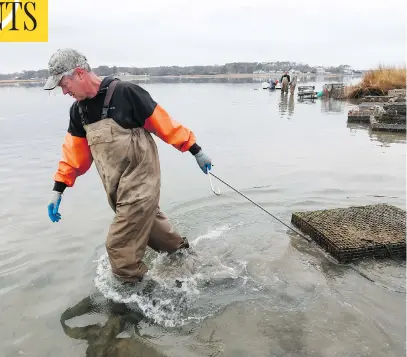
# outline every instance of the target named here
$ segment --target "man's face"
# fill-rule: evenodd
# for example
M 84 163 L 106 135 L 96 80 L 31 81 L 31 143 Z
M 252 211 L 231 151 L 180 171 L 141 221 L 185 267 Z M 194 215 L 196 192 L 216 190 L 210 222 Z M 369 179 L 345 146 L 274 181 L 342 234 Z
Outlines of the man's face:
M 72 76 L 64 76 L 59 83 L 64 95 L 68 94 L 72 97 L 79 101 L 85 99 L 86 99 L 86 94 L 83 87 L 84 87 L 84 83 L 82 73 L 77 69 L 75 71 Z

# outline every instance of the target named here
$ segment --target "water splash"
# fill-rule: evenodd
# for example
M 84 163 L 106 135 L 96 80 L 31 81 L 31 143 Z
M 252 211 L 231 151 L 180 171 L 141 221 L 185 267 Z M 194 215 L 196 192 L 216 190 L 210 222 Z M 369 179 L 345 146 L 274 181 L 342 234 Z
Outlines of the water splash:
M 209 232 L 207 234 L 197 237 L 194 241 L 190 243 L 192 246 L 196 246 L 203 240 L 209 240 L 216 239 L 222 236 L 222 234 L 231 229 L 231 227 L 227 225 L 225 225 Z
M 245 261 L 232 261 L 216 255 L 216 244 L 213 244 L 213 251 L 206 249 L 197 254 L 194 248 L 199 244 L 207 240 L 217 239 L 231 227 L 222 226 L 202 236 L 198 237 L 190 244 L 191 248 L 180 254 L 171 255 L 163 254 L 158 254 L 149 250 L 145 260 L 149 267 L 149 271 L 145 275 L 142 282 L 131 286 L 127 286 L 120 283 L 113 277 L 107 254 L 103 255 L 97 262 L 97 268 L 95 280 L 95 286 L 106 298 L 121 303 L 125 303 L 130 308 L 140 312 L 150 321 L 165 327 L 179 327 L 189 323 L 197 323 L 214 314 L 225 305 L 225 296 L 230 297 L 232 291 L 234 296 L 238 294 L 237 290 L 249 288 L 246 284 L 249 280 Z M 257 287 L 252 291 L 258 291 Z

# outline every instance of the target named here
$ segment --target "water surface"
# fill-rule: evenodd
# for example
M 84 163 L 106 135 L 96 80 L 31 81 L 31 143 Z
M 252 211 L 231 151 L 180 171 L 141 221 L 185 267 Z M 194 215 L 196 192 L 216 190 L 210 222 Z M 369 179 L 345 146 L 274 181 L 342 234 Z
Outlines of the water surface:
M 113 215 L 94 166 L 85 176 L 79 178 L 74 188 L 66 190 L 61 206 L 62 220 L 56 224 L 48 220 L 47 209 L 63 138 L 66 132 L 71 99 L 58 92 L 45 92 L 38 86 L 1 86 L 0 91 L 0 200 L 0 309 L 2 316 L 0 348 L 4 356 L 190 356 L 402 356 L 405 348 L 405 262 L 386 260 L 359 264 L 358 268 L 375 281 L 369 281 L 349 267 L 334 264 L 324 252 L 300 237 L 220 182 L 213 180 L 223 194 L 218 197 L 211 192 L 208 180 L 189 153 L 182 154 L 158 139 L 162 173 L 161 207 L 181 233 L 189 238 L 198 256 L 186 256 L 179 262 L 149 252 L 150 275 L 162 282 L 163 288 L 143 305 L 150 320 L 139 314 L 128 291 L 117 297 L 108 285 L 108 273 L 104 267 L 105 240 Z M 221 83 L 140 83 L 174 118 L 194 130 L 199 143 L 214 162 L 213 172 L 289 225 L 292 211 L 388 203 L 405 209 L 406 185 L 406 142 L 404 134 L 374 133 L 365 125 L 349 125 L 346 121 L 350 103 L 328 100 L 300 103 L 296 96 L 262 90 L 259 82 L 227 82 Z M 172 289 L 175 278 L 184 279 L 183 290 Z M 126 299 L 127 306 L 105 298 L 99 289 L 111 298 Z M 318 90 L 324 82 L 312 82 Z

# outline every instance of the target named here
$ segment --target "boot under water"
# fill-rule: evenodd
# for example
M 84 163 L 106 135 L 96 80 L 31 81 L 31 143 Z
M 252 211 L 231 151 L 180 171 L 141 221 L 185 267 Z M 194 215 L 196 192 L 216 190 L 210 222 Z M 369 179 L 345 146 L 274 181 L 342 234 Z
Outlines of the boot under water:
M 115 277 L 115 283 L 119 285 L 119 287 L 128 290 L 136 290 L 138 295 L 147 295 L 151 296 L 154 290 L 161 285 L 155 280 L 150 278 L 146 279 L 144 276 L 140 278 L 133 281 L 124 281 L 119 278 Z M 192 249 L 186 237 L 182 237 L 183 242 L 178 249 L 172 252 L 168 252 L 167 256 L 172 260 L 177 260 L 184 257 L 188 254 L 197 255 Z M 183 284 L 181 280 L 175 278 L 174 284 L 176 288 L 181 288 Z
M 183 256 L 186 254 L 190 254 L 196 256 L 197 256 L 197 254 L 192 248 L 189 243 L 188 239 L 186 237 L 182 237 L 183 241 L 183 242 L 178 249 L 172 252 L 168 252 L 167 256 L 171 256 L 170 257 L 174 256 L 174 258 Z

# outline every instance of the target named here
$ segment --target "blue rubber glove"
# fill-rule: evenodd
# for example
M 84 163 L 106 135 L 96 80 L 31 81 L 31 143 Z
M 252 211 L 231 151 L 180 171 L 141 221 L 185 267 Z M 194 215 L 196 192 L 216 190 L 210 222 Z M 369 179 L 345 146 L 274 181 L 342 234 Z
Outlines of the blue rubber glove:
M 198 164 L 203 172 L 206 174 L 207 174 L 208 170 L 210 170 L 212 165 L 212 161 L 211 160 L 208 156 L 204 154 L 202 150 L 200 150 L 195 156 L 196 159 Z
M 48 215 L 52 222 L 57 222 L 61 219 L 61 215 L 58 211 L 59 207 L 62 197 L 61 193 L 56 191 L 52 191 L 52 194 L 51 199 L 48 205 Z

